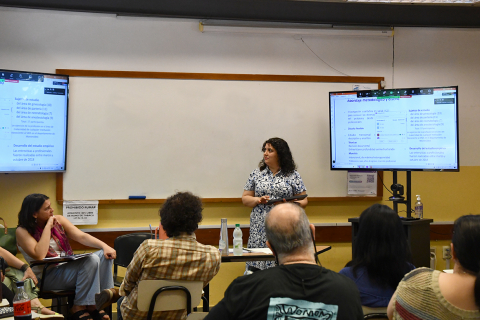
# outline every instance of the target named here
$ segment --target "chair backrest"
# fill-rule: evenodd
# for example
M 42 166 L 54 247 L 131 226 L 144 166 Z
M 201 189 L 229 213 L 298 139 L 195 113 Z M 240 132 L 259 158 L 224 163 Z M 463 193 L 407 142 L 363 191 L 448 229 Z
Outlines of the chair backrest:
M 370 314 L 365 314 L 364 317 L 365 320 L 376 319 L 388 319 L 388 317 L 387 313 L 368 313 Z
M 187 320 L 203 320 L 208 314 L 208 312 L 192 312 L 187 316 Z
M 137 309 L 141 311 L 149 311 L 151 302 L 155 303 L 152 311 L 166 311 L 187 309 L 187 313 L 191 313 L 191 306 L 195 307 L 199 305 L 201 299 L 203 286 L 203 281 L 173 280 L 140 280 L 138 287 Z M 190 311 L 188 308 L 187 303 L 187 295 L 184 291 L 188 291 L 191 297 Z M 163 291 L 153 300 L 154 296 L 159 290 L 167 288 L 167 291 Z M 183 291 L 181 287 L 186 290 Z
M 364 319 L 388 319 L 387 312 L 387 307 L 373 308 L 365 306 L 362 306 L 362 308 L 364 315 Z
M 116 257 L 113 264 L 121 266 L 126 268 L 129 264 L 133 258 L 135 252 L 143 241 L 151 238 L 151 233 L 132 233 L 117 237 L 114 242 L 114 248 L 116 251 Z

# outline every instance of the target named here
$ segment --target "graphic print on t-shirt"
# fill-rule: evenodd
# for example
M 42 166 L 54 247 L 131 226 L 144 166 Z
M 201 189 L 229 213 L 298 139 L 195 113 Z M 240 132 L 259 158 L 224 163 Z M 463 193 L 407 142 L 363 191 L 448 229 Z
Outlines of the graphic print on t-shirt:
M 267 320 L 336 320 L 338 312 L 338 305 L 329 305 L 319 302 L 312 302 L 304 300 L 296 300 L 288 298 L 270 298 Z

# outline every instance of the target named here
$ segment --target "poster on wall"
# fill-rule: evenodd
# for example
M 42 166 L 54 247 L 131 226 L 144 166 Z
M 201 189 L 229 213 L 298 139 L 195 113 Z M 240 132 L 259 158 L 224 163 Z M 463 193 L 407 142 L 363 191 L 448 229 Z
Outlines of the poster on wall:
M 351 196 L 357 195 L 368 196 L 377 196 L 377 171 L 348 171 L 348 177 L 347 175 L 348 183 L 348 195 Z
M 63 216 L 67 218 L 72 224 L 77 225 L 94 225 L 98 224 L 98 201 L 63 201 Z

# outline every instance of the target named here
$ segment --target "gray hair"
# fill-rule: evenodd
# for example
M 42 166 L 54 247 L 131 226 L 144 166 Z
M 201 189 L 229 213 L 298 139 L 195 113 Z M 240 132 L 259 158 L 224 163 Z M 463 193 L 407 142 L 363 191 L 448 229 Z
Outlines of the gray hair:
M 266 235 L 267 239 L 274 249 L 279 258 L 285 255 L 296 251 L 305 250 L 313 246 L 313 241 L 309 221 L 304 209 L 295 204 L 287 203 L 278 206 L 291 206 L 291 210 L 298 213 L 298 219 L 292 219 L 291 223 L 279 223 L 275 221 L 270 221 L 270 212 L 266 215 L 265 223 Z

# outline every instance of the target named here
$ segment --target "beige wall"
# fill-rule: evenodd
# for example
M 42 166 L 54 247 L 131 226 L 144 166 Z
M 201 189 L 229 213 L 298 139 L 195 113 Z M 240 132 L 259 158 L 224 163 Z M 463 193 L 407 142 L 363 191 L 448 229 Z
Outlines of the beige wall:
M 461 215 L 471 213 L 480 213 L 476 206 L 475 196 L 477 183 L 476 178 L 480 176 L 480 167 L 462 167 L 460 173 L 435 173 L 413 172 L 412 177 L 412 194 L 421 193 L 424 204 L 424 214 L 426 218 L 432 218 L 436 221 L 452 221 Z M 16 226 L 17 222 L 17 214 L 24 196 L 30 193 L 37 192 L 47 194 L 55 201 L 55 174 L 44 173 L 40 174 L 0 174 L 1 215 L 11 227 Z M 158 211 L 159 205 L 101 205 L 99 211 L 99 224 L 95 226 L 81 226 L 85 228 L 143 227 L 159 222 Z M 347 222 L 347 218 L 357 216 L 373 202 L 311 202 L 307 208 L 307 213 L 311 221 L 316 223 L 339 222 Z M 228 203 L 224 204 L 205 204 L 203 225 L 218 225 L 220 218 L 227 216 L 229 223 L 248 224 L 250 210 L 239 203 Z M 225 289 L 232 280 L 244 272 L 244 263 L 227 263 L 222 265 L 221 269 L 217 277 L 211 282 L 211 304 L 218 302 L 221 298 Z M 338 272 L 351 258 L 351 243 L 322 243 L 322 245 L 331 245 L 332 249 L 319 257 L 324 266 Z M 442 246 L 449 245 L 449 241 L 437 241 L 430 244 L 437 248 L 437 269 L 445 269 L 445 261 L 441 259 Z M 391 185 L 391 173 L 386 172 L 384 179 L 387 186 Z M 53 206 L 57 214 L 61 214 L 62 208 L 53 200 Z M 399 182 L 403 183 L 400 179 L 404 174 L 399 173 Z M 384 198 L 389 198 L 386 190 Z M 405 207 L 400 206 L 400 211 Z M 383 201 L 389 206 L 389 202 Z
M 478 177 L 480 176 L 480 167 L 465 166 L 457 173 L 429 172 L 412 172 L 412 195 L 421 194 L 424 205 L 424 215 L 437 221 L 452 221 L 460 215 L 471 213 L 480 213 L 476 205 Z M 0 199 L 2 205 L 1 216 L 6 219 L 9 226 L 15 226 L 17 222 L 17 215 L 22 201 L 25 195 L 36 192 L 45 193 L 55 201 L 55 173 L 42 173 L 40 174 L 0 174 Z M 99 224 L 94 226 L 83 226 L 83 228 L 102 228 L 145 227 L 158 223 L 159 219 L 158 214 L 159 205 L 154 204 L 138 205 L 125 205 L 100 205 Z M 306 210 L 308 215 L 313 223 L 346 222 L 348 218 L 357 216 L 374 201 L 340 201 L 338 202 L 310 202 Z M 249 224 L 250 209 L 243 206 L 239 203 L 207 203 L 205 205 L 203 225 L 218 225 L 221 218 L 225 217 L 229 218 L 229 223 Z M 385 186 L 390 187 L 392 180 L 392 173 L 384 172 Z M 56 213 L 61 214 L 62 208 L 53 200 L 53 207 Z M 404 173 L 399 172 L 399 183 L 405 184 Z M 385 189 L 383 199 L 388 199 L 389 193 Z M 404 210 L 404 206 L 400 206 L 400 210 Z M 386 205 L 391 204 L 387 200 Z M 404 211 L 401 215 L 405 215 Z

